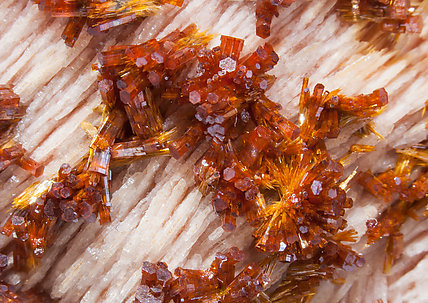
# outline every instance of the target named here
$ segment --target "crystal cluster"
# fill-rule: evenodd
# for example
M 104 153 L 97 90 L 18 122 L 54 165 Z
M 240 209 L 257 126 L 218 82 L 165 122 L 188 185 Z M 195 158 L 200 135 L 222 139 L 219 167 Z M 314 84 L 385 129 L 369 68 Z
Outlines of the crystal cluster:
M 29 172 L 36 177 L 40 176 L 43 172 L 44 166 L 25 155 L 26 152 L 22 145 L 10 139 L 13 129 L 16 124 L 24 115 L 26 110 L 25 107 L 20 104 L 20 97 L 14 93 L 11 86 L 7 85 L 0 85 L 0 140 L 1 144 L 0 151 L 0 172 L 13 164 L 17 164 Z
M 419 145 L 414 147 L 398 151 L 399 155 L 395 168 L 375 175 L 369 171 L 360 173 L 358 177 L 358 182 L 369 192 L 376 197 L 384 201 L 388 206 L 384 212 L 377 218 L 371 219 L 366 222 L 367 228 L 367 238 L 368 244 L 372 244 L 382 238 L 387 237 L 386 257 L 383 271 L 388 272 L 397 258 L 401 255 L 403 246 L 403 235 L 400 231 L 402 224 L 409 218 L 417 218 L 416 211 L 424 206 L 428 206 L 426 199 L 428 192 L 428 173 L 425 168 L 428 162 L 428 154 L 427 147 L 423 145 Z
M 270 294 L 270 302 L 310 302 L 311 298 L 316 294 L 316 290 L 322 280 L 330 279 L 333 280 L 338 279 L 340 273 L 339 269 L 348 271 L 353 269 L 354 265 L 360 267 L 364 265 L 364 259 L 356 253 L 352 252 L 351 248 L 342 242 L 355 242 L 356 231 L 351 230 L 338 233 L 334 236 L 334 240 L 329 242 L 327 246 L 321 250 L 313 257 L 307 260 L 301 260 L 291 263 L 279 284 L 274 289 Z M 350 264 L 352 263 L 351 267 L 343 267 L 345 263 Z
M 210 268 L 206 270 L 195 270 L 179 268 L 175 269 L 174 273 L 175 277 L 172 274 L 165 263 L 159 262 L 155 264 L 148 262 L 143 262 L 141 284 L 137 290 L 134 303 L 144 303 L 148 302 L 167 303 L 171 301 L 176 302 L 207 302 L 240 303 L 250 302 L 254 298 L 264 289 L 269 280 L 268 276 L 259 265 L 252 263 L 247 265 L 240 273 L 235 276 L 235 264 L 242 261 L 244 257 L 243 253 L 234 247 L 223 253 L 217 253 L 215 259 L 212 263 Z
M 273 17 L 278 17 L 279 15 L 278 7 L 283 6 L 288 6 L 295 2 L 295 0 L 257 0 L 256 5 L 256 35 L 262 38 L 266 38 L 270 36 L 270 30 Z
M 337 5 L 345 20 L 354 22 L 362 20 L 378 23 L 382 31 L 393 33 L 420 33 L 422 29 L 422 20 L 419 15 L 415 15 L 414 13 L 421 1 L 417 0 L 409 1 L 411 0 L 339 0 Z
M 165 148 L 168 135 L 163 133 L 145 140 L 137 139 L 115 143 L 115 139 L 120 140 L 117 133 L 125 131 L 124 125 L 126 121 L 124 112 L 113 111 L 105 117 L 91 145 L 89 155 L 82 158 L 78 164 L 72 167 L 68 164 L 61 165 L 57 175 L 49 180 L 34 183 L 13 201 L 13 211 L 2 229 L 2 233 L 8 236 L 13 236 L 16 246 L 14 252 L 15 267 L 26 269 L 38 263 L 48 247 L 52 244 L 61 225 L 66 222 L 76 222 L 81 218 L 88 222 L 95 222 L 98 216 L 100 223 L 110 222 L 110 165 L 122 165 L 139 158 L 163 154 L 167 152 Z
M 352 201 L 347 197 L 338 180 L 343 177 L 343 166 L 329 156 L 324 143 L 324 139 L 337 137 L 343 122 L 358 118 L 364 119 L 378 113 L 386 105 L 388 98 L 384 89 L 379 89 L 368 95 L 361 95 L 351 98 L 340 95 L 338 91 L 324 92 L 324 87 L 318 83 L 311 95 L 307 87 L 308 79 L 304 80 L 300 105 L 300 127 L 294 124 L 279 113 L 280 105 L 268 99 L 263 93 L 268 84 L 258 84 L 270 80 L 266 74 L 257 74 L 265 66 L 272 67 L 278 57 L 269 51 L 269 44 L 244 58 L 242 63 L 238 60 L 235 69 L 218 76 L 219 72 L 209 77 L 203 74 L 199 78 L 190 80 L 190 88 L 183 84 L 184 95 L 192 103 L 192 94 L 201 96 L 196 104 L 195 125 L 199 128 L 198 135 L 190 138 L 202 139 L 203 130 L 212 145 L 195 167 L 195 175 L 202 189 L 215 191 L 212 203 L 215 211 L 223 217 L 223 228 L 228 231 L 234 230 L 237 216 L 244 216 L 255 228 L 256 248 L 266 252 L 280 254 L 282 260 L 292 261 L 314 255 L 315 251 L 326 244 L 330 237 L 345 227 L 346 221 L 342 218 L 345 208 L 352 207 Z M 172 155 L 180 156 L 196 141 L 189 141 L 189 131 L 181 138 L 170 145 Z M 196 91 L 194 84 L 202 78 L 206 84 Z M 250 60 L 248 58 L 269 59 L 267 64 L 262 61 Z M 214 94 L 218 100 L 215 104 L 209 102 Z M 244 81 L 248 81 L 243 88 L 238 88 Z M 250 78 L 240 75 L 250 75 L 256 78 Z M 229 90 L 229 94 L 223 94 L 223 90 Z M 251 64 L 262 67 L 255 69 Z M 225 105 L 217 105 L 223 101 Z
M 251 54 L 241 55 L 244 40 L 222 35 L 220 46 L 207 48 L 211 36 L 198 32 L 194 24 L 181 31 L 177 29 L 161 39 L 152 39 L 138 45 L 112 46 L 99 54 L 99 63 L 93 67 L 99 72 L 98 82 L 103 111 L 101 122 L 97 128 L 86 124 L 86 128 L 92 137 L 88 154 L 75 166 L 64 164 L 56 176 L 46 181 L 34 184 L 14 200 L 14 211 L 2 229 L 4 234 L 13 236 L 18 245 L 14 252 L 15 265 L 34 265 L 52 243 L 62 224 L 83 219 L 92 223 L 98 216 L 101 223 L 110 221 L 110 189 L 111 168 L 144 157 L 170 153 L 174 158 L 182 158 L 205 140 L 210 146 L 195 167 L 195 177 L 203 193 L 213 192 L 212 204 L 214 209 L 223 219 L 223 228 L 227 231 L 234 231 L 238 216 L 244 217 L 254 229 L 255 247 L 277 261 L 292 262 L 296 261 L 311 262 L 316 265 L 350 270 L 363 265 L 362 257 L 341 241 L 349 241 L 344 212 L 353 204 L 340 180 L 344 178 L 342 164 L 331 157 L 326 147 L 325 140 L 337 137 L 341 129 L 350 123 L 367 124 L 372 117 L 380 113 L 389 100 L 385 89 L 379 89 L 370 94 L 346 97 L 337 90 L 329 92 L 319 83 L 311 93 L 305 77 L 300 97 L 300 112 L 298 125 L 280 114 L 281 106 L 264 95 L 275 79 L 267 73 L 277 64 L 279 58 L 270 44 L 266 43 Z M 144 263 L 142 283 L 135 300 L 157 302 L 215 300 L 221 302 L 246 302 L 264 289 L 268 280 L 262 265 L 251 264 L 235 277 L 235 264 L 243 258 L 238 249 L 231 249 L 227 254 L 218 254 L 211 268 L 206 271 L 176 269 L 174 279 L 164 263 Z M 172 109 L 184 103 L 192 114 L 187 131 L 170 141 L 173 131 L 164 132 L 162 124 L 162 108 Z M 196 72 L 190 68 L 196 64 Z
M 300 100 L 300 113 L 298 126 L 280 114 L 281 106 L 266 97 L 265 92 L 275 79 L 266 73 L 274 67 L 279 59 L 270 44 L 261 45 L 254 53 L 242 56 L 243 40 L 222 35 L 220 47 L 200 49 L 196 57 L 198 62 L 196 75 L 171 86 L 163 96 L 177 102 L 193 105 L 194 113 L 192 124 L 183 135 L 169 144 L 171 155 L 179 159 L 198 146 L 200 141 L 207 140 L 210 146 L 195 167 L 195 176 L 203 193 L 213 192 L 212 204 L 215 211 L 223 217 L 223 227 L 227 232 L 235 229 L 237 216 L 243 216 L 254 228 L 255 247 L 280 261 L 307 261 L 319 266 L 351 270 L 364 264 L 363 258 L 341 241 L 350 241 L 349 230 L 345 231 L 347 221 L 343 219 L 345 209 L 352 206 L 352 200 L 346 196 L 344 186 L 339 180 L 343 178 L 343 166 L 332 158 L 326 149 L 325 140 L 337 137 L 341 129 L 350 123 L 368 123 L 370 118 L 380 113 L 388 101 L 387 93 L 383 88 L 366 95 L 347 97 L 336 91 L 326 92 L 322 84 L 317 84 L 312 94 L 308 88 L 308 79 L 304 79 Z M 136 298 L 156 297 L 156 290 L 172 287 L 165 284 L 148 282 L 144 279 Z M 193 293 L 196 284 L 190 280 L 183 280 Z M 168 296 L 159 301 L 174 298 Z M 219 299 L 220 302 L 230 302 L 225 299 Z
M 208 42 L 210 37 L 197 31 L 196 26 L 191 25 L 182 31 L 177 30 L 160 40 L 150 40 L 140 45 L 134 45 L 113 47 L 101 53 L 99 58 L 100 62 L 96 67 L 99 72 L 98 84 L 104 110 L 100 127 L 86 126 L 93 137 L 87 155 L 83 157 L 77 165 L 73 166 L 63 164 L 55 177 L 45 181 L 34 183 L 13 201 L 14 209 L 2 230 L 3 234 L 13 237 L 17 244 L 14 252 L 15 266 L 24 268 L 31 267 L 38 263 L 48 247 L 52 244 L 61 225 L 66 222 L 77 222 L 81 217 L 88 222 L 95 222 L 98 216 L 100 223 L 110 222 L 110 180 L 112 167 L 127 164 L 134 160 L 150 156 L 168 154 L 167 142 L 172 132 L 163 132 L 162 121 L 159 109 L 153 98 L 159 98 L 160 92 L 171 86 L 171 82 L 180 72 L 185 63 L 191 58 Z
M 367 21 L 379 24 L 381 30 L 385 32 L 400 34 L 401 33 L 420 33 L 423 25 L 421 17 L 415 12 L 422 0 L 338 0 L 336 5 L 337 9 L 342 15 L 345 20 L 353 22 L 362 21 Z M 256 35 L 262 38 L 268 38 L 270 34 L 272 19 L 279 16 L 279 7 L 289 7 L 296 0 L 257 0 L 256 5 Z
M 14 253 L 15 266 L 19 267 L 32 266 L 37 263 L 53 240 L 61 222 L 76 222 L 81 217 L 91 222 L 95 221 L 99 213 L 102 221 L 107 221 L 109 217 L 108 210 L 109 206 L 106 200 L 104 180 L 96 175 L 88 172 L 84 169 L 86 163 L 83 161 L 74 168 L 67 164 L 62 165 L 57 176 L 47 181 L 35 183 L 13 201 L 14 210 L 2 229 L 2 233 L 8 236 L 12 236 L 17 243 Z
M 33 0 L 39 7 L 43 11 L 47 11 L 54 17 L 64 17 L 68 18 L 68 22 L 62 34 L 62 37 L 67 45 L 72 47 L 78 38 L 85 24 L 88 26 L 88 33 L 95 33 L 104 32 L 112 28 L 135 21 L 142 18 L 153 15 L 165 4 L 170 4 L 181 7 L 183 0 L 85 0 Z
M 0 172 L 8 167 L 13 164 L 17 164 L 18 165 L 33 175 L 33 176 L 38 177 L 43 174 L 44 169 L 43 165 L 39 163 L 25 155 L 26 151 L 22 146 L 22 145 L 12 140 L 10 140 L 3 145 L 0 149 Z

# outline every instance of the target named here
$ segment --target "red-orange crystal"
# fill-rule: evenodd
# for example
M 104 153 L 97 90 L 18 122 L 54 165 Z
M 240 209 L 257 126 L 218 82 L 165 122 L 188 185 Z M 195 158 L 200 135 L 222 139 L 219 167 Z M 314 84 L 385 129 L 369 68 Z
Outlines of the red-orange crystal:
M 1 143 L 0 152 L 0 171 L 2 171 L 12 164 L 17 164 L 32 174 L 33 176 L 38 177 L 43 173 L 44 166 L 25 155 L 26 151 L 21 144 L 17 143 L 10 139 L 15 124 L 22 118 L 26 111 L 25 107 L 20 104 L 20 97 L 13 92 L 12 86 L 6 85 L 0 85 L 0 145 Z
M 206 270 L 194 270 L 178 268 L 174 271 L 175 278 L 169 270 L 166 264 L 161 262 L 155 264 L 148 262 L 143 262 L 141 284 L 137 290 L 134 302 L 139 303 L 152 302 L 167 303 L 173 300 L 173 302 L 210 302 L 233 303 L 242 303 L 249 302 L 263 291 L 269 281 L 268 275 L 264 273 L 261 267 L 254 263 L 247 265 L 239 274 L 235 276 L 235 264 L 242 261 L 244 256 L 237 248 L 233 247 L 225 253 L 217 253 L 215 259 L 212 263 L 210 268 Z
M 425 170 L 427 162 L 423 161 L 426 150 L 426 146 L 417 146 L 416 148 L 412 148 L 401 151 L 394 170 L 388 170 L 375 176 L 370 171 L 359 174 L 359 183 L 368 191 L 375 196 L 382 199 L 389 204 L 385 211 L 377 218 L 370 219 L 366 222 L 367 230 L 367 238 L 368 244 L 372 244 L 380 239 L 384 237 L 388 237 L 384 270 L 385 272 L 389 271 L 397 258 L 401 255 L 403 236 L 400 231 L 402 224 L 409 218 L 416 218 L 416 211 L 427 204 L 426 198 L 428 194 L 428 174 Z M 417 178 L 413 179 L 412 170 L 421 164 L 424 170 L 417 172 Z

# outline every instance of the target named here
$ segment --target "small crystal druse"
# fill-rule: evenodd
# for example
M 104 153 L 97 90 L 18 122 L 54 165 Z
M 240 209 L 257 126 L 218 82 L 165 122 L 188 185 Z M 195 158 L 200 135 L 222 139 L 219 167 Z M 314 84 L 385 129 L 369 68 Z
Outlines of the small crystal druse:
M 400 258 L 403 248 L 403 235 L 400 231 L 401 227 L 406 220 L 410 218 L 417 219 L 417 211 L 425 206 L 428 207 L 427 201 L 428 189 L 428 172 L 425 170 L 428 163 L 428 153 L 426 143 L 425 144 L 413 146 L 413 147 L 397 151 L 399 155 L 394 169 L 390 169 L 375 175 L 371 171 L 361 172 L 358 176 L 358 182 L 369 192 L 374 196 L 384 201 L 387 205 L 386 209 L 376 218 L 369 219 L 366 223 L 367 229 L 366 235 L 368 244 L 372 244 L 382 238 L 387 237 L 386 254 L 384 268 L 384 272 L 389 272 L 396 259 Z M 424 215 L 428 214 L 427 210 Z
M 162 96 L 179 104 L 184 103 L 193 106 L 194 112 L 192 124 L 183 135 L 169 144 L 171 155 L 176 158 L 182 158 L 198 146 L 199 142 L 206 140 L 211 145 L 195 167 L 195 177 L 203 193 L 213 192 L 212 204 L 214 209 L 223 219 L 223 228 L 227 231 L 235 230 L 237 217 L 243 216 L 254 228 L 255 247 L 278 261 L 292 262 L 297 261 L 332 273 L 337 269 L 349 271 L 364 264 L 362 257 L 342 242 L 353 242 L 353 230 L 346 230 L 345 209 L 352 207 L 352 200 L 347 197 L 344 184 L 343 165 L 331 157 L 325 145 L 327 139 L 337 137 L 341 129 L 352 123 L 360 123 L 361 127 L 382 111 L 388 101 L 387 93 L 383 88 L 376 90 L 370 94 L 347 97 L 336 91 L 326 92 L 322 84 L 317 84 L 311 94 L 308 88 L 308 79 L 304 79 L 300 99 L 300 123 L 296 124 L 280 114 L 281 106 L 266 97 L 265 93 L 275 79 L 267 73 L 280 59 L 268 42 L 252 53 L 242 56 L 243 40 L 222 35 L 220 46 L 210 49 L 202 47 L 195 56 L 198 63 L 195 76 L 174 83 Z M 149 278 L 143 268 L 143 279 L 135 299 L 140 301 L 149 298 L 163 302 L 176 298 L 177 302 L 199 302 L 201 293 L 206 285 L 194 282 L 202 280 L 195 277 L 182 280 L 184 289 L 192 289 L 191 293 L 182 294 L 172 286 L 174 279 L 168 273 L 168 282 Z M 222 287 L 214 286 L 207 293 L 214 292 L 218 302 L 229 302 Z M 321 275 L 299 287 L 302 291 L 318 284 L 321 279 L 331 274 Z M 137 55 L 132 62 L 142 62 L 142 67 L 149 66 L 148 55 Z M 166 270 L 166 264 L 149 265 L 153 272 Z M 161 85 L 162 76 L 155 76 L 152 85 Z M 196 271 L 201 278 L 208 274 L 201 271 Z M 161 55 L 166 68 L 166 56 Z M 262 289 L 255 288 L 255 293 L 260 293 Z M 158 55 L 149 57 L 158 61 Z M 112 60 L 116 66 L 121 61 Z M 118 52 L 130 52 L 121 48 Z M 243 302 L 250 301 L 249 295 Z M 175 274 L 180 277 L 179 269 Z M 233 277 L 233 269 L 229 274 Z
M 26 170 L 34 176 L 39 177 L 43 172 L 44 166 L 25 155 L 26 152 L 22 145 L 11 139 L 14 127 L 17 123 L 25 114 L 26 109 L 20 102 L 20 97 L 13 92 L 12 86 L 8 85 L 0 85 L 0 172 L 4 170 L 12 164 L 17 164 L 21 167 Z
M 68 22 L 62 34 L 62 37 L 67 45 L 72 47 L 77 40 L 84 26 L 87 25 L 89 33 L 104 32 L 115 27 L 132 22 L 138 19 L 153 15 L 165 4 L 171 4 L 177 6 L 182 6 L 183 0 L 86 0 L 32 0 L 38 5 L 41 10 L 50 12 L 53 17 L 64 17 L 68 18 Z
M 134 303 L 143 303 L 150 302 L 167 303 L 171 301 L 176 302 L 209 302 L 242 303 L 249 302 L 258 295 L 262 291 L 269 281 L 269 277 L 260 266 L 254 263 L 248 264 L 239 274 L 235 275 L 235 264 L 242 261 L 244 257 L 243 253 L 234 246 L 225 253 L 217 253 L 215 259 L 212 263 L 210 268 L 206 270 L 195 270 L 179 268 L 174 270 L 175 279 L 165 263 L 159 262 L 155 264 L 148 262 L 143 262 L 141 284 L 137 290 Z
M 338 11 L 346 21 L 355 22 L 361 21 L 362 22 L 367 21 L 378 24 L 381 31 L 386 32 L 399 34 L 404 33 L 420 33 L 422 29 L 422 18 L 415 12 L 422 0 L 364 0 L 338 0 L 336 7 Z M 270 35 L 271 24 L 274 17 L 279 17 L 280 11 L 280 7 L 285 7 L 289 6 L 295 2 L 295 0 L 257 0 L 255 13 L 256 17 L 256 35 L 262 38 L 268 38 Z

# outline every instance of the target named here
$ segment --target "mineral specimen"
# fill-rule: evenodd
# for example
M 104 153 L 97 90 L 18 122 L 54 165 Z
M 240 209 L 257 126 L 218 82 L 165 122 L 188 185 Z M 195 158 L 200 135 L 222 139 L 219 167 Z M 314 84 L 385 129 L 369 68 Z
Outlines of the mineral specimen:
M 54 241 L 61 225 L 66 222 L 76 222 L 81 218 L 88 222 L 95 222 L 98 216 L 100 223 L 110 222 L 110 159 L 114 165 L 124 165 L 137 158 L 152 156 L 165 153 L 165 141 L 170 137 L 162 134 L 145 141 L 132 141 L 113 144 L 115 136 L 108 138 L 115 131 L 112 126 L 117 121 L 111 121 L 111 114 L 99 129 L 98 135 L 94 140 L 98 138 L 105 140 L 113 138 L 106 149 L 91 148 L 89 156 L 83 157 L 79 163 L 73 167 L 68 164 L 63 164 L 54 178 L 41 182 L 34 183 L 13 201 L 13 211 L 2 229 L 2 233 L 8 236 L 13 236 L 16 244 L 14 252 L 15 267 L 24 269 L 30 268 L 39 263 L 47 249 Z M 122 150 L 118 146 L 136 142 L 139 154 L 135 154 L 132 149 L 127 156 L 118 155 L 118 151 Z M 103 132 L 108 126 L 110 127 L 110 131 Z M 112 157 L 111 150 L 115 150 Z M 122 112 L 121 119 L 125 116 Z
M 343 165 L 330 156 L 325 143 L 327 139 L 337 137 L 341 129 L 352 123 L 369 124 L 370 118 L 380 113 L 388 102 L 388 96 L 383 88 L 368 94 L 350 98 L 340 94 L 338 90 L 327 92 L 322 84 L 317 84 L 312 94 L 308 88 L 308 78 L 304 79 L 300 99 L 299 124 L 294 123 L 280 114 L 281 106 L 265 96 L 275 77 L 267 74 L 280 59 L 268 42 L 249 55 L 241 56 L 244 40 L 222 35 L 220 46 L 209 49 L 207 45 L 211 36 L 198 32 L 194 24 L 181 31 L 177 30 L 158 40 L 153 39 L 138 45 L 112 46 L 99 54 L 99 64 L 93 66 L 99 72 L 98 83 L 103 111 L 100 125 L 96 128 L 89 125 L 85 126 L 92 138 L 87 155 L 74 167 L 64 164 L 53 178 L 33 185 L 14 200 L 14 210 L 3 228 L 3 233 L 9 236 L 13 235 L 16 246 L 14 253 L 16 268 L 36 265 L 54 239 L 62 224 L 83 219 L 91 223 L 99 217 L 101 224 L 110 220 L 110 187 L 111 167 L 144 157 L 169 153 L 176 158 L 182 158 L 203 140 L 208 140 L 210 147 L 195 168 L 195 176 L 203 192 L 214 191 L 212 202 L 215 211 L 223 218 L 223 228 L 228 231 L 235 230 L 237 216 L 244 216 L 254 229 L 255 247 L 276 261 L 291 262 L 312 262 L 317 265 L 352 270 L 363 265 L 362 257 L 342 242 L 353 231 L 346 230 L 345 209 L 352 207 L 352 200 L 347 197 L 343 183 Z M 142 285 L 136 294 L 136 300 L 167 302 L 171 299 L 178 301 L 216 300 L 222 302 L 247 302 L 265 289 L 268 277 L 260 265 L 250 264 L 238 275 L 234 277 L 234 264 L 241 260 L 241 253 L 235 248 L 224 255 L 219 254 L 209 271 L 176 270 L 174 279 L 164 263 L 144 264 Z M 162 106 L 176 107 L 184 103 L 193 114 L 191 125 L 183 135 L 171 141 L 172 131 L 164 132 L 162 124 Z M 195 74 L 186 69 L 196 60 L 198 64 Z
M 195 167 L 195 176 L 203 193 L 214 191 L 212 203 L 214 210 L 223 217 L 223 228 L 227 231 L 234 231 L 237 216 L 244 216 L 254 228 L 255 248 L 268 253 L 277 260 L 287 262 L 307 262 L 316 266 L 328 267 L 327 271 L 332 273 L 337 268 L 348 271 L 363 266 L 364 259 L 341 241 L 352 241 L 352 230 L 345 230 L 346 222 L 343 217 L 345 209 L 352 206 L 352 200 L 346 197 L 344 186 L 339 180 L 343 177 L 343 166 L 329 155 L 324 141 L 329 138 L 337 138 L 341 128 L 351 121 L 365 123 L 372 117 L 380 113 L 388 102 L 388 96 L 383 88 L 366 95 L 360 95 L 352 98 L 341 95 L 338 90 L 324 93 L 324 86 L 317 83 L 312 94 L 308 90 L 308 79 L 304 78 L 300 101 L 300 126 L 280 115 L 280 105 L 268 99 L 264 94 L 274 79 L 265 73 L 273 68 L 279 59 L 270 44 L 266 44 L 250 55 L 240 57 L 243 41 L 236 38 L 221 36 L 221 45 L 210 50 L 205 49 L 196 57 L 199 62 L 196 76 L 182 82 L 168 93 L 169 98 L 193 105 L 195 109 L 193 125 L 180 137 L 169 145 L 172 156 L 179 158 L 192 149 L 204 138 L 208 140 L 211 146 Z M 143 269 L 143 281 L 136 298 L 156 298 L 155 290 L 162 289 L 162 300 L 173 299 L 174 292 L 169 285 L 154 286 L 159 282 L 148 283 Z M 200 299 L 201 292 L 195 288 L 197 278 L 183 280 L 183 289 L 191 289 L 191 295 Z M 318 277 L 306 284 L 315 287 L 319 281 Z M 176 300 L 192 301 L 183 293 Z M 218 302 L 229 302 L 227 298 L 217 297 Z M 158 267 L 166 268 L 166 264 L 158 263 Z M 350 151 L 362 151 L 356 147 Z M 211 284 L 207 282 L 198 287 Z

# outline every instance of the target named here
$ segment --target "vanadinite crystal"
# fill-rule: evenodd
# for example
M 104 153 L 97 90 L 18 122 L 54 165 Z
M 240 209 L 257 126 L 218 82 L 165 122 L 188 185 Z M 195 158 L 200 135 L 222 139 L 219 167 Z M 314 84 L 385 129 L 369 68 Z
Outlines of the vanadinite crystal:
M 356 231 L 348 230 L 336 234 L 325 247 L 317 252 L 312 258 L 305 260 L 301 260 L 291 263 L 280 282 L 270 293 L 270 302 L 310 302 L 312 297 L 316 294 L 317 288 L 322 280 L 329 279 L 337 279 L 341 271 L 349 271 L 364 265 L 365 261 L 358 253 L 354 252 L 350 246 L 344 244 L 343 242 L 355 242 Z
M 314 255 L 313 249 L 318 249 L 328 242 L 328 238 L 343 228 L 346 222 L 342 217 L 345 209 L 352 206 L 352 202 L 345 194 L 338 181 L 343 176 L 343 166 L 330 157 L 323 142 L 327 138 L 336 138 L 340 130 L 341 120 L 346 117 L 347 121 L 376 115 L 386 104 L 388 99 L 384 88 L 367 95 L 362 95 L 351 98 L 340 95 L 335 91 L 326 94 L 322 85 L 317 84 L 312 95 L 308 92 L 306 78 L 301 97 L 301 115 L 302 123 L 300 128 L 278 113 L 280 106 L 266 98 L 263 93 L 269 85 L 260 83 L 271 81 L 266 74 L 260 73 L 273 67 L 278 58 L 268 44 L 253 54 L 237 61 L 229 71 L 219 70 L 213 62 L 216 58 L 219 67 L 226 60 L 234 60 L 222 52 L 229 40 L 223 39 L 216 57 L 210 53 L 204 63 L 202 55 L 198 58 L 202 72 L 198 77 L 185 83 L 181 92 L 196 108 L 194 127 L 188 130 L 182 138 L 174 142 L 170 147 L 173 156 L 180 156 L 203 137 L 203 130 L 211 143 L 211 147 L 195 167 L 196 178 L 204 191 L 214 189 L 213 207 L 223 218 L 223 228 L 229 231 L 234 230 L 237 216 L 244 216 L 255 228 L 254 236 L 257 240 L 256 247 L 264 251 L 280 254 L 284 260 L 290 261 Z M 197 102 L 192 102 L 197 94 Z M 211 102 L 215 95 L 216 102 Z
M 113 161 L 113 165 L 122 165 L 138 158 L 162 154 L 166 153 L 164 144 L 169 135 L 161 134 L 146 140 L 137 140 L 113 144 L 125 121 L 125 113 L 112 113 L 106 117 L 92 143 L 89 156 L 83 157 L 79 163 L 73 167 L 68 164 L 62 164 L 56 177 L 46 181 L 34 183 L 13 201 L 14 210 L 2 229 L 2 233 L 8 236 L 13 235 L 16 245 L 14 252 L 14 257 L 17 267 L 30 267 L 37 263 L 54 240 L 59 227 L 64 222 L 76 222 L 81 218 L 88 222 L 95 222 L 98 216 L 100 223 L 110 222 L 110 162 Z M 122 148 L 124 144 L 131 145 L 138 141 L 137 147 Z
M 165 263 L 159 262 L 155 264 L 148 262 L 144 262 L 142 268 L 142 279 L 135 297 L 135 303 L 143 303 L 150 302 L 167 303 L 172 300 L 175 302 L 207 302 L 240 303 L 250 302 L 254 298 L 261 292 L 262 292 L 269 281 L 269 277 L 260 266 L 254 263 L 248 264 L 240 273 L 235 276 L 235 264 L 242 261 L 244 257 L 243 253 L 234 247 L 223 253 L 217 253 L 215 259 L 212 263 L 210 268 L 206 270 L 194 270 L 179 268 L 175 269 L 174 273 L 175 277 L 172 274 Z
M 0 131 L 4 132 L 7 130 L 22 118 L 25 113 L 25 108 L 20 103 L 20 97 L 14 93 L 12 87 L 8 85 L 0 85 Z
M 421 0 L 415 0 L 413 1 L 407 0 L 338 0 L 338 9 L 346 20 L 354 22 L 359 21 L 368 21 L 378 23 L 382 31 L 396 33 L 420 33 L 422 29 L 422 20 L 419 16 L 414 14 L 415 10 L 421 2 Z
M 370 219 L 366 222 L 367 228 L 367 238 L 368 244 L 372 244 L 382 238 L 387 237 L 386 257 L 385 260 L 384 271 L 388 272 L 391 268 L 395 260 L 400 257 L 402 250 L 403 235 L 400 231 L 402 224 L 409 218 L 417 218 L 416 211 L 425 206 L 428 207 L 426 198 L 428 194 L 428 173 L 425 168 L 428 162 L 428 153 L 426 145 L 419 145 L 414 147 L 398 151 L 399 155 L 394 169 L 388 170 L 379 174 L 375 175 L 369 171 L 358 174 L 358 182 L 369 192 L 376 197 L 384 200 L 388 205 L 385 211 L 377 218 Z
M 68 22 L 62 34 L 62 37 L 68 46 L 73 46 L 78 38 L 85 24 L 87 24 L 89 33 L 104 32 L 115 27 L 132 22 L 138 19 L 153 15 L 165 4 L 171 4 L 177 6 L 182 6 L 183 0 L 86 0 L 32 0 L 37 4 L 41 10 L 50 12 L 53 17 L 68 17 Z
M 26 111 L 25 107 L 20 104 L 20 97 L 14 93 L 11 86 L 7 85 L 0 85 L 0 145 L 1 143 L 0 152 L 0 172 L 7 168 L 12 164 L 17 164 L 29 172 L 36 177 L 40 176 L 43 172 L 44 166 L 25 155 L 26 151 L 21 144 L 17 143 L 11 139 L 13 128 L 20 119 L 22 118 Z

